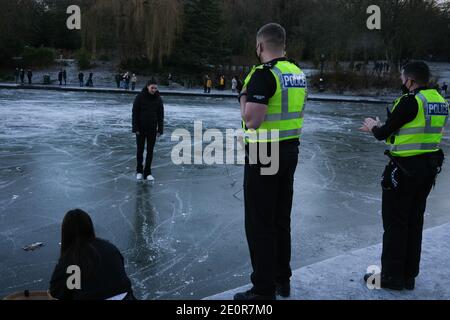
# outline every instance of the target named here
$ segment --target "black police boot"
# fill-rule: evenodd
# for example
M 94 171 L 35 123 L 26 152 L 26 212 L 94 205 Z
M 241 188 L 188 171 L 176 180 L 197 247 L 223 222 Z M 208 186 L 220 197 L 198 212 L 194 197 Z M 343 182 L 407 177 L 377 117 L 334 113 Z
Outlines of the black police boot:
M 287 282 L 277 283 L 276 286 L 276 294 L 284 298 L 289 298 L 291 294 L 291 290 L 290 283 L 288 280 Z
M 382 274 L 381 277 L 381 288 L 386 289 L 388 289 L 400 291 L 404 289 L 404 282 L 398 281 L 391 277 L 386 276 Z M 366 284 L 370 277 L 374 275 L 373 273 L 366 273 L 364 277 L 364 281 Z
M 276 300 L 276 296 L 274 295 L 267 295 L 269 296 L 263 295 L 259 295 L 255 293 L 251 290 L 248 291 L 239 293 L 238 293 L 234 296 L 234 300 L 237 301 L 267 301 Z
M 371 276 L 375 275 L 375 273 L 368 273 L 364 275 L 364 279 L 363 277 L 365 283 L 367 284 L 368 281 L 370 277 L 373 277 Z M 374 284 L 373 282 L 372 284 Z
M 402 291 L 404 288 L 404 281 L 400 281 L 393 278 L 394 277 L 387 276 L 382 274 L 381 277 L 381 287 L 384 289 L 389 289 L 398 291 Z
M 364 279 L 363 277 L 365 283 L 367 283 L 367 282 L 372 275 L 375 275 L 372 273 L 368 273 L 364 275 Z
M 404 288 L 407 290 L 411 290 L 411 291 L 415 289 L 415 278 L 406 278 L 404 284 Z

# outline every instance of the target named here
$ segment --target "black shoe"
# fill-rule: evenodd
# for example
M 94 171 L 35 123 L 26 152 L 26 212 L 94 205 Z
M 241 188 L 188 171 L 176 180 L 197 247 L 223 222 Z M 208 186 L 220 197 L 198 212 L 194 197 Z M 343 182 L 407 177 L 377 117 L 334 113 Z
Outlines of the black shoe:
M 388 289 L 400 291 L 404 289 L 404 283 L 399 281 L 395 281 L 392 277 L 381 275 L 381 279 L 380 284 L 382 289 Z M 366 273 L 364 277 L 364 282 L 367 283 L 370 277 L 371 277 L 375 274 L 372 273 Z M 374 284 L 376 283 L 371 283 Z
M 367 281 L 368 281 L 370 277 L 374 275 L 373 273 L 368 273 L 364 275 L 364 282 L 367 283 Z
M 285 282 L 283 283 L 277 283 L 276 286 L 276 294 L 284 298 L 289 298 L 291 294 L 291 291 L 290 282 Z
M 389 289 L 398 291 L 402 291 L 404 288 L 404 281 L 400 281 L 396 280 L 393 278 L 388 276 L 382 275 L 381 278 L 381 287 L 384 289 Z
M 255 293 L 251 290 L 245 292 L 239 293 L 234 296 L 234 300 L 237 301 L 267 301 L 276 300 L 276 296 L 275 295 L 267 296 L 263 295 L 259 295 Z
M 411 291 L 415 289 L 415 278 L 407 278 L 404 283 L 404 288 L 407 290 L 411 290 Z

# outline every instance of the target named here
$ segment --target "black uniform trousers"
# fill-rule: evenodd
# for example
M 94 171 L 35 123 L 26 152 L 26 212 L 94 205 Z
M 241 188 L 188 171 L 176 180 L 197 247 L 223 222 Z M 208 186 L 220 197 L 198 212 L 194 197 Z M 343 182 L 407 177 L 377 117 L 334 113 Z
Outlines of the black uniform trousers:
M 382 275 L 401 285 L 407 279 L 415 278 L 419 275 L 424 217 L 428 197 L 433 187 L 436 178 L 437 168 L 427 157 L 409 160 L 413 166 L 407 166 L 408 170 L 412 170 L 409 175 L 405 174 L 398 166 L 394 173 L 390 166 L 397 167 L 392 163 L 386 169 L 383 181 L 395 179 L 397 184 L 395 188 L 383 188 L 382 203 L 382 214 L 384 231 L 383 240 L 382 263 Z
M 298 162 L 298 142 L 292 147 L 280 148 L 280 167 L 277 175 L 267 176 L 261 175 L 261 165 L 246 164 L 244 176 L 245 227 L 253 271 L 251 278 L 253 285 L 252 291 L 260 295 L 275 295 L 276 283 L 284 283 L 289 281 L 292 274 L 290 265 L 291 257 L 291 214 L 294 186 L 294 176 Z
M 142 133 L 136 135 L 137 151 L 137 173 L 143 174 L 145 178 L 152 174 L 152 166 L 154 150 L 157 134 L 157 129 L 153 130 L 149 131 L 151 132 Z M 145 168 L 144 165 L 144 150 L 147 145 L 147 154 L 145 162 Z

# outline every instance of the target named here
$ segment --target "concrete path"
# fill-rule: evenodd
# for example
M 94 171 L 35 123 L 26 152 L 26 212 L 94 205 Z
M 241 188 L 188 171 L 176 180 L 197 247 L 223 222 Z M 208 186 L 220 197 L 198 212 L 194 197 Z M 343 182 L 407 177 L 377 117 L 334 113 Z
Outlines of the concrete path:
M 369 290 L 362 279 L 362 278 L 369 265 L 380 265 L 381 244 L 373 246 L 304 267 L 294 272 L 292 280 L 292 295 L 290 300 L 450 300 L 450 223 L 424 231 L 424 236 L 421 273 L 416 282 L 416 291 Z M 251 286 L 247 286 L 209 297 L 205 300 L 230 300 L 236 292 L 247 290 Z

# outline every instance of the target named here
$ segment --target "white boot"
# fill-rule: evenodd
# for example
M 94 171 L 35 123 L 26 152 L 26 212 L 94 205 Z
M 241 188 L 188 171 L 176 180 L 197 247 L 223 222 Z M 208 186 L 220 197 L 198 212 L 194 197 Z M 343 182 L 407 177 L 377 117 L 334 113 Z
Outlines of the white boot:
M 150 174 L 147 178 L 147 182 L 148 181 L 152 182 L 155 181 L 155 178 L 151 175 Z
M 139 181 L 143 180 L 143 174 L 138 173 L 136 176 L 137 180 Z

